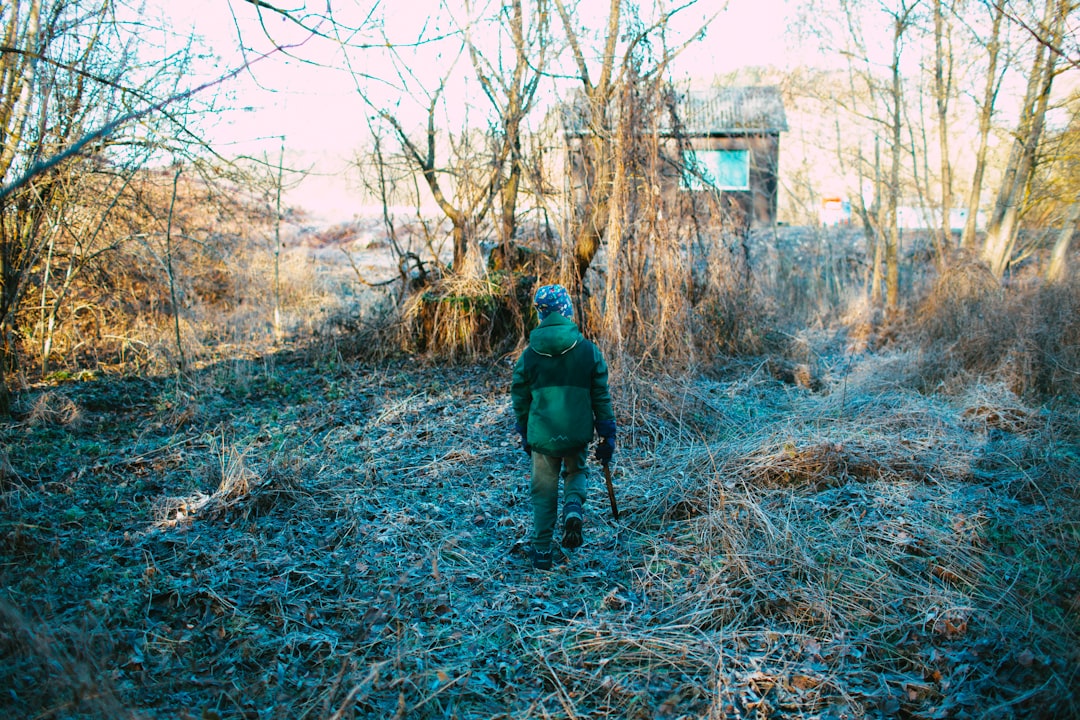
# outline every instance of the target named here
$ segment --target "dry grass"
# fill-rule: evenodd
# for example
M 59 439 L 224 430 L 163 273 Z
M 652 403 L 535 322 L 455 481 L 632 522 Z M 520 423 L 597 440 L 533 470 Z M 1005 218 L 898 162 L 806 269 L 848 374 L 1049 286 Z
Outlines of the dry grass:
M 421 289 L 406 300 L 402 312 L 403 321 L 399 341 L 402 349 L 452 361 L 471 361 L 507 353 L 516 345 L 524 333 L 531 307 L 531 280 L 514 274 L 492 273 L 480 278 L 449 277 L 441 279 Z
M 289 329 L 320 336 L 301 358 L 238 352 L 230 344 L 266 333 L 266 305 L 235 305 L 228 316 L 235 327 L 210 333 L 214 308 L 194 305 L 182 328 L 198 370 L 177 380 L 70 383 L 23 397 L 18 419 L 0 427 L 0 520 L 1 708 L 25 717 L 500 718 L 1075 717 L 1080 617 L 1080 491 L 1076 395 L 1078 286 L 1001 288 L 976 266 L 957 266 L 937 282 L 907 328 L 917 330 L 884 353 L 871 307 L 850 315 L 857 332 L 831 339 L 824 329 L 782 335 L 787 360 L 746 358 L 706 377 L 645 369 L 676 356 L 610 357 L 620 431 L 615 480 L 623 521 L 612 522 L 598 482 L 587 513 L 587 544 L 545 574 L 530 570 L 524 551 L 530 521 L 526 463 L 513 438 L 506 366 L 422 367 L 414 355 L 381 364 L 352 364 L 402 346 L 460 360 L 489 355 L 522 336 L 528 292 L 489 281 L 446 281 L 378 324 L 354 316 L 345 276 L 317 273 L 300 255 L 287 269 Z M 771 346 L 761 321 L 747 322 L 738 283 L 714 288 L 719 305 L 712 330 L 744 350 Z M 130 345 L 146 367 L 173 360 L 169 330 L 150 323 Z M 850 296 L 847 276 L 821 304 L 798 315 L 827 323 Z M 814 280 L 794 262 L 777 282 Z M 252 262 L 243 282 L 254 288 L 267 266 Z M 822 288 L 787 288 L 807 299 Z
M 951 267 L 939 277 L 932 289 L 919 304 L 913 319 L 904 332 L 908 344 L 919 348 L 923 359 L 917 364 L 923 387 L 928 389 L 961 390 L 971 383 L 972 378 L 1003 380 L 1018 395 L 1039 399 L 1067 396 L 1076 397 L 1080 390 L 1080 277 L 1055 285 L 1047 285 L 1037 278 L 1021 277 L 1013 280 L 1013 287 L 1005 288 L 981 263 L 969 262 Z
M 588 508 L 586 545 L 547 573 L 532 572 L 522 550 L 530 523 L 525 461 L 512 437 L 507 368 L 420 369 L 407 365 L 313 367 L 286 362 L 233 364 L 197 397 L 148 383 L 119 386 L 126 410 L 112 411 L 95 382 L 69 392 L 88 418 L 79 427 L 7 426 L 2 437 L 19 480 L 1 496 L 0 577 L 8 606 L 34 609 L 34 616 L 4 616 L 13 633 L 1 664 L 9 713 L 20 716 L 69 717 L 55 698 L 80 698 L 85 716 L 325 718 L 366 717 L 558 718 L 751 717 L 1075 717 L 1080 578 L 1071 559 L 1080 548 L 1076 416 L 1029 405 L 1002 383 L 973 385 L 965 394 L 930 398 L 894 381 L 888 358 L 871 358 L 827 372 L 820 394 L 780 383 L 755 366 L 723 381 L 681 376 L 618 375 L 614 389 L 622 432 L 615 466 L 622 521 L 613 523 L 598 484 Z M 82 693 L 88 676 L 108 690 L 97 699 Z M 78 661 L 65 670 L 46 672 L 64 656 Z
M 69 397 L 60 391 L 48 391 L 37 396 L 28 414 L 28 422 L 32 425 L 49 425 L 58 426 L 77 425 L 82 419 L 82 413 L 77 404 Z
M 135 180 L 100 228 L 73 228 L 63 237 L 96 246 L 57 247 L 50 257 L 49 273 L 32 279 L 50 284 L 31 293 L 16 312 L 18 365 L 34 380 L 68 377 L 83 372 L 164 374 L 177 371 L 181 354 L 191 366 L 232 354 L 237 346 L 257 352 L 335 332 L 342 326 L 365 322 L 383 293 L 359 284 L 340 247 L 311 246 L 305 242 L 314 234 L 303 225 L 305 218 L 289 215 L 281 228 L 282 252 L 275 262 L 273 217 L 265 198 L 227 184 L 214 186 L 183 176 L 173 218 L 173 241 L 167 248 L 163 220 L 172 204 L 172 176 L 146 172 Z M 171 249 L 175 307 L 165 257 Z M 179 346 L 173 326 L 180 323 Z
M 25 613 L 3 600 L 0 604 L 0 651 L 4 656 L 21 658 L 19 673 L 6 684 L 4 702 L 13 713 L 20 694 L 33 691 L 32 684 L 38 682 L 48 685 L 49 694 L 42 698 L 42 704 L 24 717 L 135 718 L 118 696 L 110 668 L 103 664 L 104 659 L 113 656 L 117 650 L 109 625 L 108 612 L 95 616 L 87 614 L 79 626 L 57 626 L 41 618 L 40 608 L 27 609 Z M 60 682 L 50 682 L 50 678 L 63 678 Z

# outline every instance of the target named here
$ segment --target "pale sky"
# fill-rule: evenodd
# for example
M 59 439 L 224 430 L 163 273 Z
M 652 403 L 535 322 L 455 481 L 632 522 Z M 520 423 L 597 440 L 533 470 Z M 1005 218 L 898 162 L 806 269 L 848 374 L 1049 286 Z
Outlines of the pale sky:
M 224 112 L 211 134 L 224 154 L 268 154 L 274 161 L 284 134 L 288 162 L 313 164 L 327 178 L 308 181 L 294 199 L 308 205 L 323 205 L 328 213 L 350 202 L 350 192 L 338 177 L 368 134 L 366 117 L 373 112 L 360 98 L 351 74 L 278 56 L 255 63 L 251 73 L 229 84 L 232 106 L 251 108 L 245 112 Z M 705 39 L 687 49 L 671 69 L 675 80 L 696 79 L 707 82 L 714 76 L 752 65 L 782 65 L 789 46 L 783 35 L 790 15 L 785 0 L 702 0 L 679 16 L 673 35 L 700 26 L 705 18 L 721 11 L 707 31 Z M 190 0 L 182 4 L 163 0 L 157 11 L 179 31 L 190 28 L 209 42 L 220 63 L 208 75 L 238 65 L 236 20 L 246 42 L 257 49 L 264 45 L 254 6 L 242 0 Z M 387 33 L 405 32 L 424 20 L 423 3 L 394 3 L 399 10 L 387 23 Z M 385 66 L 366 64 L 379 53 L 353 53 L 358 63 L 352 70 L 378 77 L 395 77 Z M 302 33 L 289 34 L 290 24 L 271 14 L 264 15 L 271 30 L 281 39 L 302 38 Z M 416 62 L 412 70 L 423 76 L 425 68 L 442 73 L 451 59 L 441 57 Z M 330 43 L 309 41 L 295 52 L 310 57 L 321 57 Z M 347 23 L 346 14 L 371 3 L 334 0 L 334 11 Z M 605 16 L 609 0 L 585 0 L 582 15 L 595 11 L 597 20 Z M 463 83 L 473 71 L 466 57 L 457 61 Z M 365 92 L 377 95 L 382 84 L 365 85 Z M 477 85 L 460 92 L 479 93 Z M 584 17 L 583 24 L 597 24 Z

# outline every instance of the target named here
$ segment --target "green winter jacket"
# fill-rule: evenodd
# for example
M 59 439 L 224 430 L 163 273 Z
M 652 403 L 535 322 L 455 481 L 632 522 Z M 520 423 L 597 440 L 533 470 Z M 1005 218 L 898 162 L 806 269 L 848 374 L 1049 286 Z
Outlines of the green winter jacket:
M 530 343 L 516 363 L 511 388 L 511 398 L 518 428 L 534 451 L 551 456 L 563 456 L 581 449 L 592 441 L 594 428 L 602 436 L 611 437 L 615 436 L 615 423 L 608 382 L 608 367 L 598 348 L 583 336 L 573 321 L 553 311 L 530 333 Z

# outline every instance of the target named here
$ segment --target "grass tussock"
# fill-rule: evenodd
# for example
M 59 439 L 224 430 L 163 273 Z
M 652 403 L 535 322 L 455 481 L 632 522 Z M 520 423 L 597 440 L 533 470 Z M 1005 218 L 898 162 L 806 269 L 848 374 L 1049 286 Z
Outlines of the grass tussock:
M 48 391 L 37 396 L 28 414 L 27 421 L 32 425 L 40 425 L 61 426 L 76 425 L 82 420 L 83 415 L 77 404 L 67 395 L 58 391 Z
M 662 443 L 663 470 L 645 479 L 652 496 L 648 514 L 668 520 L 670 530 L 655 537 L 643 554 L 659 598 L 652 606 L 670 609 L 660 625 L 735 630 L 758 627 L 761 634 L 727 670 L 725 687 L 736 687 L 755 671 L 770 679 L 769 708 L 841 714 L 834 691 L 861 687 L 876 707 L 918 718 L 982 711 L 989 705 L 1004 716 L 1073 716 L 1075 672 L 1075 639 L 1056 636 L 1062 627 L 1075 625 L 1077 577 L 1061 544 L 1076 548 L 1077 485 L 1053 480 L 1075 470 L 1076 458 L 1058 447 L 1054 419 L 1036 416 L 1005 388 L 986 388 L 955 405 L 904 390 L 882 397 L 872 390 L 875 383 L 787 404 L 780 401 L 768 421 L 753 420 L 760 406 L 725 403 L 726 415 L 716 419 L 724 429 L 690 449 L 681 438 Z M 687 390 L 688 407 L 709 407 L 693 397 L 743 395 L 743 388 L 729 384 Z M 749 703 L 734 692 L 723 702 L 731 717 L 744 717 L 761 699 L 761 691 Z M 1029 695 L 1001 690 L 1021 678 L 1035 684 Z M 793 677 L 808 678 L 797 693 L 784 684 Z M 809 686 L 825 696 L 804 705 Z M 891 678 L 872 691 L 872 676 Z M 1023 552 L 1017 544 L 1023 536 L 1034 540 Z M 963 663 L 977 657 L 977 672 Z M 970 705 L 968 691 L 984 699 Z
M 496 272 L 477 278 L 463 278 L 451 276 L 441 279 L 408 298 L 404 305 L 401 343 L 407 351 L 455 361 L 502 355 L 512 350 L 525 334 L 526 322 L 530 320 L 532 279 L 521 275 Z
M 718 269 L 694 318 L 695 330 L 692 343 L 698 357 L 709 358 L 718 355 L 732 357 L 761 355 L 778 349 L 778 345 L 769 330 L 778 326 L 771 302 L 744 278 L 733 277 L 729 271 Z
M 1020 393 L 1046 397 L 1061 395 L 1080 396 L 1080 279 L 1074 273 L 1070 280 L 1055 284 L 1041 285 L 1035 288 L 1023 304 L 1029 307 L 1023 341 L 1029 351 L 1018 368 L 1013 385 Z

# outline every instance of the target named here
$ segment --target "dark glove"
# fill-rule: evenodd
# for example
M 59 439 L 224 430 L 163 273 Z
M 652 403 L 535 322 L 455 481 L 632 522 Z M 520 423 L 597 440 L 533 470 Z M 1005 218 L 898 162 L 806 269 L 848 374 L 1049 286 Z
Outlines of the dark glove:
M 601 464 L 605 465 L 609 463 L 612 459 L 615 447 L 615 439 L 613 435 L 609 437 L 602 437 L 595 449 L 595 457 Z
M 527 440 L 527 428 L 519 424 L 516 424 L 515 428 L 520 436 L 520 444 L 523 451 L 531 457 L 532 450 L 530 445 Z

